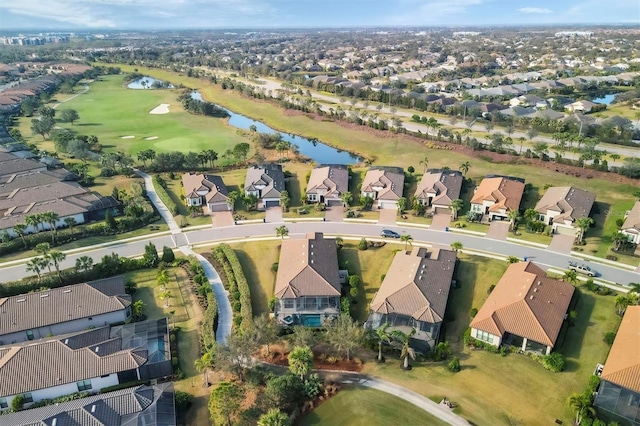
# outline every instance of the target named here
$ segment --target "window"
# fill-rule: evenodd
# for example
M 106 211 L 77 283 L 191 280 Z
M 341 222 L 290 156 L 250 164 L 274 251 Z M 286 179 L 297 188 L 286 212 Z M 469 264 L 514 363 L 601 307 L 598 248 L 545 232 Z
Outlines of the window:
M 312 201 L 316 201 L 316 194 L 309 194 L 309 200 Z
M 28 339 L 28 340 L 32 340 L 34 339 L 34 335 L 33 330 L 28 330 L 27 332 L 26 330 L 26 335 Z
M 92 389 L 91 380 L 85 380 L 77 382 L 78 391 L 82 392 L 83 391 L 91 390 Z
M 23 403 L 28 404 L 26 403 L 31 403 L 33 402 L 33 398 L 31 393 L 29 391 L 28 393 L 24 393 L 23 396 L 24 398 Z
M 294 303 L 293 299 L 285 299 L 284 302 L 284 308 L 287 309 L 291 309 L 294 307 Z
M 0 398 L 0 409 L 4 409 L 8 408 L 7 398 Z
M 494 336 L 487 332 L 481 330 L 477 330 L 476 338 L 478 339 L 486 342 L 493 343 L 493 338 Z

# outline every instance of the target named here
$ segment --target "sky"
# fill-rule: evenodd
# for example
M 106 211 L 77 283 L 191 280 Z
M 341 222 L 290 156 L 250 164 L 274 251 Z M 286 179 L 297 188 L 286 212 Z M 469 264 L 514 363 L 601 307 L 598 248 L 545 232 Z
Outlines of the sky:
M 640 24 L 640 0 L 400 0 L 0 0 L 0 30 L 23 29 L 51 29 L 80 30 L 103 29 L 137 29 L 142 30 L 165 29 L 298 28 L 406 26 L 413 27 L 560 24 Z

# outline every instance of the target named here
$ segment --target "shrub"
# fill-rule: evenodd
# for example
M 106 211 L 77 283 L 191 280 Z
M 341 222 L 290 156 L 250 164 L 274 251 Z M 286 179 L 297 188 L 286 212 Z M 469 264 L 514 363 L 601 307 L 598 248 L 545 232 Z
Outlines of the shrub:
M 350 315 L 351 304 L 349 299 L 345 297 L 341 297 L 340 302 L 341 313 L 345 314 Z
M 453 357 L 449 363 L 448 365 L 448 369 L 453 372 L 459 372 L 461 368 L 460 365 L 459 359 L 457 357 Z
M 563 355 L 557 352 L 554 352 L 549 355 L 541 357 L 541 361 L 542 365 L 547 369 L 554 372 L 560 372 L 564 370 L 565 364 L 565 359 Z
M 167 191 L 167 187 L 166 183 L 160 175 L 156 175 L 153 180 L 156 185 L 154 185 L 155 190 L 157 194 L 161 201 L 165 204 L 167 208 L 173 215 L 177 215 L 179 212 L 178 207 L 172 199 Z
M 351 287 L 350 290 L 350 294 L 353 299 L 357 298 L 359 292 L 358 287 Z
M 491 285 L 488 289 L 487 293 L 489 294 L 494 290 L 495 286 L 496 285 Z
M 234 250 L 227 244 L 220 244 L 217 248 L 221 250 L 230 266 L 240 295 L 239 301 L 241 305 L 240 312 L 244 319 L 242 323 L 242 328 L 248 327 L 253 317 L 251 302 L 250 288 L 245 276 L 241 265 Z
M 204 313 L 202 323 L 202 339 L 204 346 L 208 349 L 213 347 L 216 341 L 215 335 L 217 324 L 217 302 L 214 295 L 211 293 L 207 293 L 207 307 Z
M 367 250 L 368 246 L 368 243 L 366 239 L 364 238 L 362 238 L 359 243 L 358 245 L 358 249 L 362 251 Z
M 477 308 L 473 308 L 469 311 L 469 315 L 472 319 L 473 318 L 477 315 L 478 311 L 478 309 Z
M 164 246 L 163 249 L 162 257 L 162 261 L 166 263 L 170 263 L 174 262 L 175 258 L 175 255 L 173 251 L 170 247 Z
M 193 400 L 193 396 L 187 392 L 179 391 L 175 391 L 175 402 L 178 413 L 184 413 L 190 409 L 192 405 Z
M 23 408 L 25 396 L 21 394 L 15 396 L 11 402 L 11 412 L 17 412 L 22 410 Z
M 616 334 L 615 332 L 609 332 L 605 334 L 603 340 L 606 344 L 611 346 L 615 340 Z

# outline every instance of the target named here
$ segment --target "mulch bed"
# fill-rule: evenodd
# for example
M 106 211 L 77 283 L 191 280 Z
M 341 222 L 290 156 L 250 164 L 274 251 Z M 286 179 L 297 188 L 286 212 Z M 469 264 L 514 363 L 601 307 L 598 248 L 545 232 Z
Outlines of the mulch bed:
M 335 371 L 343 371 L 360 372 L 362 369 L 362 361 L 355 361 L 353 357 L 347 361 L 346 358 L 336 361 L 338 362 L 331 363 L 324 359 L 324 352 L 314 351 L 314 369 L 330 370 Z M 259 357 L 265 362 L 281 366 L 288 367 L 288 354 L 286 354 L 277 346 L 272 346 L 270 352 L 270 358 L 263 357 L 264 353 L 261 353 Z

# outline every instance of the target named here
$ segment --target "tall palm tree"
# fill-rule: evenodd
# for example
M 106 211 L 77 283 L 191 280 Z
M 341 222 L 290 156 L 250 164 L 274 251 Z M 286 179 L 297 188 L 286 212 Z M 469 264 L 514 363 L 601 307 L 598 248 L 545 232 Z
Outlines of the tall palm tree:
M 71 229 L 77 224 L 77 222 L 75 218 L 71 217 L 66 217 L 64 220 L 65 224 Z
M 56 270 L 60 282 L 62 282 L 62 280 L 60 268 L 60 263 L 66 259 L 66 254 L 60 251 L 54 250 L 49 253 L 49 257 L 51 260 Z
M 563 276 L 563 279 L 567 282 L 571 283 L 572 285 L 576 284 L 578 279 L 576 270 L 567 270 Z
M 510 223 L 509 221 L 509 226 L 512 231 L 515 231 L 515 227 L 516 223 L 520 216 L 520 215 L 519 211 L 514 209 L 509 211 L 507 216 L 508 216 Z
M 451 203 L 450 207 L 452 215 L 452 219 L 456 221 L 458 213 L 462 208 L 464 204 L 464 203 L 462 199 L 453 199 Z
M 630 299 L 625 295 L 620 295 L 616 297 L 615 302 L 615 307 L 617 311 L 618 315 L 623 315 L 630 303 Z
M 426 173 L 428 168 L 428 164 L 429 160 L 428 161 L 428 156 L 426 156 L 418 163 L 424 165 L 424 172 Z
M 342 193 L 340 198 L 343 204 L 343 206 L 348 208 L 353 200 L 353 196 L 351 192 L 349 191 L 345 191 L 347 192 Z
M 170 307 L 169 301 L 171 297 L 171 293 L 169 290 L 165 290 L 160 294 L 160 298 L 164 301 L 164 307 L 166 308 Z
M 405 250 L 407 250 L 408 246 L 408 245 L 412 245 L 411 242 L 413 240 L 412 236 L 408 234 L 405 234 L 400 237 L 400 238 L 405 244 Z
M 166 291 L 166 286 L 168 282 L 168 274 L 166 269 L 163 269 L 157 273 L 156 280 L 156 284 L 160 287 L 162 291 Z
M 287 227 L 283 225 L 276 228 L 276 235 L 281 237 L 283 240 L 286 235 L 287 237 L 289 232 Z
M 568 403 L 574 410 L 576 414 L 575 424 L 580 426 L 582 419 L 586 416 L 595 416 L 596 412 L 592 405 L 592 399 L 591 395 L 585 393 L 581 394 L 575 393 L 568 399 Z
M 132 315 L 134 319 L 136 319 L 141 318 L 144 312 L 145 306 L 144 301 L 140 300 L 136 300 L 136 301 L 132 303 Z
M 584 238 L 587 228 L 589 228 L 594 222 L 592 218 L 588 217 L 581 217 L 576 220 L 576 225 L 578 228 L 580 232 L 579 233 L 579 242 L 582 242 Z
M 413 329 L 408 334 L 398 330 L 393 330 L 392 335 L 401 345 L 401 352 L 400 357 L 403 361 L 403 368 L 406 370 L 410 368 L 409 361 L 409 357 L 415 360 L 416 354 L 413 348 L 410 347 L 410 340 L 415 334 L 417 330 Z
M 34 232 L 38 232 L 40 231 L 39 226 L 40 222 L 41 222 L 39 214 L 34 214 L 30 215 L 25 216 L 25 224 L 34 228 Z
M 633 293 L 640 294 L 640 283 L 631 282 L 628 286 L 629 288 L 629 293 Z
M 469 161 L 466 161 L 460 165 L 460 169 L 462 172 L 464 177 L 466 174 L 469 170 L 471 166 Z
M 28 272 L 32 272 L 36 274 L 38 278 L 38 282 L 40 282 L 42 270 L 47 267 L 43 264 L 43 259 L 39 257 L 35 257 L 31 259 L 26 263 L 26 271 Z
M 90 270 L 93 266 L 93 260 L 91 257 L 87 256 L 82 256 L 76 259 L 75 267 L 76 271 L 81 272 L 85 272 Z
M 203 372 L 205 377 L 205 384 L 207 387 L 211 385 L 208 379 L 208 370 L 214 366 L 214 355 L 212 351 L 207 351 L 199 358 L 194 361 L 195 367 L 198 372 Z
M 57 223 L 59 219 L 58 213 L 51 211 L 47 211 L 42 214 L 42 222 L 49 224 L 49 229 L 52 233 L 52 240 L 51 244 L 55 246 L 55 240 L 57 236 Z
M 383 343 L 390 343 L 392 335 L 387 331 L 390 324 L 386 322 L 376 330 L 376 334 L 378 339 L 378 347 L 379 351 L 378 356 L 378 362 L 382 362 L 383 359 L 382 354 L 382 347 Z
M 16 235 L 20 237 L 23 243 L 25 249 L 26 247 L 27 249 L 27 243 L 25 237 L 27 226 L 27 225 L 23 223 L 19 223 L 15 225 L 14 224 L 13 230 Z

